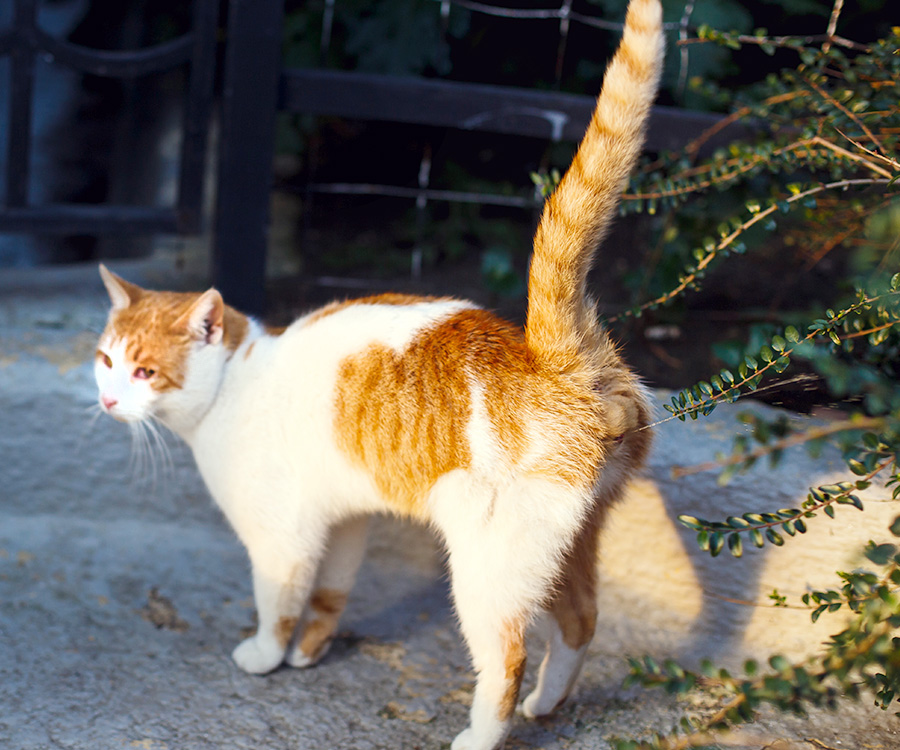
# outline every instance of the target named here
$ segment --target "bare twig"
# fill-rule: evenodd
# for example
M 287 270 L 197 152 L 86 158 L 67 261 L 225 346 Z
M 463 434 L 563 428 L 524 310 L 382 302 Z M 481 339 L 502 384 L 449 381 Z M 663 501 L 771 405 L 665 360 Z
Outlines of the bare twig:
M 861 119 L 841 103 L 835 99 L 810 78 L 804 75 L 804 81 L 817 93 L 842 112 L 860 127 L 873 144 L 880 150 L 884 152 L 884 148 L 881 143 Z
M 704 472 L 741 464 L 749 460 L 762 458 L 769 454 L 852 430 L 877 430 L 884 427 L 886 421 L 882 418 L 867 417 L 840 421 L 825 426 L 812 428 L 760 447 L 747 453 L 738 453 L 723 459 L 686 467 L 676 466 L 672 468 L 672 477 L 676 479 Z M 867 479 L 891 465 L 892 460 L 879 466 Z
M 823 44 L 822 49 L 823 53 L 827 53 L 829 51 L 831 44 L 831 40 L 834 38 L 838 21 L 843 5 L 843 0 L 835 0 L 827 28 L 826 33 L 829 39 Z

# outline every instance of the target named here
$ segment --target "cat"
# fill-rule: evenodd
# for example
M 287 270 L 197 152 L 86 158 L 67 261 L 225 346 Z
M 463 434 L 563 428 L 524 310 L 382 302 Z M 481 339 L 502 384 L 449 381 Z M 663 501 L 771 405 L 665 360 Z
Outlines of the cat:
M 535 618 L 543 621 L 548 645 L 533 690 L 518 707 L 527 718 L 550 713 L 567 698 L 584 660 L 596 621 L 596 545 L 607 510 L 648 454 L 651 405 L 648 394 L 599 323 L 585 285 L 594 250 L 607 231 L 639 152 L 660 76 L 664 49 L 660 0 L 630 0 L 622 43 L 608 67 L 593 119 L 566 175 L 547 201 L 535 235 L 524 332 L 464 300 L 390 294 L 330 304 L 281 329 L 271 329 L 227 306 L 215 288 L 199 294 L 147 291 L 99 266 L 112 306 L 96 352 L 95 369 L 101 409 L 122 422 L 159 421 L 187 441 L 210 492 L 246 548 L 251 562 L 259 630 L 235 648 L 232 659 L 246 672 L 264 674 L 284 664 L 307 667 L 321 658 L 331 641 L 363 557 L 369 515 L 384 511 L 432 524 L 446 544 L 455 609 L 478 676 L 468 725 L 452 744 L 453 750 L 492 750 L 503 745 L 515 712 L 525 661 L 524 631 Z

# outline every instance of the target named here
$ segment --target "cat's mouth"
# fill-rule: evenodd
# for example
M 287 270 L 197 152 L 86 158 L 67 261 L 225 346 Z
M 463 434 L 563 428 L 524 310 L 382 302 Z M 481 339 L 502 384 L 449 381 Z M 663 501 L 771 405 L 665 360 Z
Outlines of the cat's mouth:
M 123 411 L 118 405 L 108 405 L 101 400 L 100 403 L 102 411 L 117 421 L 126 424 L 133 423 L 141 420 L 140 416 Z

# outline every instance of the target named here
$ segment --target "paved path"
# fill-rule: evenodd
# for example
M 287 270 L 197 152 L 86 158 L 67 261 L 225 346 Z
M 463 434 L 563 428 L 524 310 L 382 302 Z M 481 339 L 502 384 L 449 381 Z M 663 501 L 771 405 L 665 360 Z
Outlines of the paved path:
M 265 678 L 243 675 L 231 662 L 228 653 L 254 621 L 247 562 L 241 548 L 208 497 L 183 446 L 170 437 L 154 462 L 133 454 L 127 427 L 97 415 L 90 362 L 107 304 L 93 268 L 0 274 L 0 748 L 12 750 L 137 748 L 157 750 L 445 748 L 465 722 L 472 678 L 453 618 L 440 549 L 425 530 L 384 518 L 375 525 L 368 560 L 332 651 L 319 667 L 308 670 L 283 669 Z M 671 465 L 697 463 L 728 447 L 736 408 L 697 423 L 662 426 L 648 473 L 614 515 L 602 549 L 603 614 L 575 700 L 551 720 L 516 724 L 507 748 L 608 748 L 607 736 L 669 728 L 684 711 L 707 713 L 713 704 L 704 696 L 678 702 L 663 695 L 622 687 L 625 652 L 695 660 L 708 654 L 733 664 L 746 655 L 811 653 L 839 624 L 825 617 L 812 627 L 807 613 L 732 605 L 719 597 L 762 601 L 774 587 L 796 600 L 808 586 L 834 585 L 834 568 L 851 568 L 860 562 L 859 547 L 869 538 L 883 538 L 897 506 L 874 502 L 866 513 L 841 508 L 837 521 L 813 520 L 806 538 L 714 566 L 672 519 L 683 512 L 717 518 L 739 511 L 795 506 L 807 487 L 840 469 L 834 454 L 814 462 L 799 452 L 770 478 L 761 473 L 720 489 L 711 475 L 673 481 Z M 897 719 L 865 704 L 836 715 L 817 714 L 809 721 L 768 717 L 739 747 L 814 748 L 807 737 L 831 747 L 882 750 L 900 747 Z M 153 268 L 135 266 L 123 272 L 139 281 L 153 278 Z M 533 680 L 534 657 L 525 684 Z

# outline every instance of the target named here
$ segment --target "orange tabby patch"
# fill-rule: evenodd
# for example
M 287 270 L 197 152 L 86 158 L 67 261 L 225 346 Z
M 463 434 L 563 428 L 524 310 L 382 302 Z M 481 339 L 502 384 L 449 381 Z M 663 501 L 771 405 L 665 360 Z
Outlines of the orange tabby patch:
M 319 589 L 314 592 L 309 605 L 313 615 L 312 619 L 306 625 L 300 638 L 299 649 L 306 657 L 312 660 L 318 659 L 332 638 L 340 616 L 347 602 L 347 596 L 346 592 L 331 589 Z
M 160 392 L 179 388 L 183 385 L 186 354 L 192 340 L 187 328 L 174 328 L 173 323 L 189 310 L 198 295 L 184 293 L 160 292 L 143 294 L 128 307 L 117 312 L 112 323 L 114 335 L 126 340 L 126 354 L 133 365 L 153 370 L 158 374 L 151 382 L 151 387 Z
M 419 503 L 437 479 L 449 471 L 467 466 L 471 459 L 466 434 L 470 411 L 466 340 L 464 333 L 455 329 L 451 320 L 420 334 L 402 354 L 380 344 L 374 344 L 361 353 L 347 358 L 342 362 L 337 379 L 335 426 L 338 445 L 369 471 L 386 501 L 399 513 L 417 515 Z
M 526 651 L 524 642 L 523 625 L 508 625 L 503 633 L 505 672 L 505 676 L 508 683 L 500 704 L 499 720 L 504 721 L 510 720 L 514 712 L 526 664 Z
M 576 650 L 589 643 L 594 634 L 597 610 L 596 599 L 598 537 L 608 506 L 598 502 L 577 536 L 572 548 L 567 555 L 563 568 L 563 573 L 555 588 L 548 610 L 559 625 L 564 642 L 569 648 Z
M 285 649 L 292 638 L 298 622 L 298 618 L 284 616 L 279 619 L 276 625 L 275 632 L 278 643 Z
M 153 292 L 138 289 L 132 286 L 129 290 L 133 301 L 128 307 L 118 311 L 112 322 L 113 335 L 126 341 L 126 354 L 133 365 L 155 371 L 158 375 L 151 382 L 151 387 L 158 391 L 167 391 L 179 388 L 183 385 L 186 356 L 193 340 L 186 326 L 181 323 L 200 295 L 195 293 Z M 247 335 L 249 325 L 246 316 L 225 305 L 223 315 L 223 341 L 230 353 L 237 349 Z

